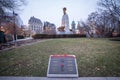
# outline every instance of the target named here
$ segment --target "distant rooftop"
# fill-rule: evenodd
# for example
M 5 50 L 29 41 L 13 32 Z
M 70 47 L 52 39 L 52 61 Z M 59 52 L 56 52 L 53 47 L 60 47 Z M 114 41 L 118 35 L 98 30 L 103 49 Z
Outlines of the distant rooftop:
M 35 18 L 34 16 L 30 18 L 28 23 L 38 23 L 42 24 L 41 20 L 37 18 Z

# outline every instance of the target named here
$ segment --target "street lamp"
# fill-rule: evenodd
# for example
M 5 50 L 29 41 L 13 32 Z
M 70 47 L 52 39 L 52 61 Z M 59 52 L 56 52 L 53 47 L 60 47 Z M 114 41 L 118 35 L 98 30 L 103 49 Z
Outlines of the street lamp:
M 13 10 L 13 17 L 14 21 L 13 19 L 14 25 L 13 27 L 14 31 L 13 29 L 14 33 L 14 37 L 15 47 L 17 44 L 15 43 L 17 43 L 16 39 L 17 40 L 16 28 L 15 19 L 17 15 Z

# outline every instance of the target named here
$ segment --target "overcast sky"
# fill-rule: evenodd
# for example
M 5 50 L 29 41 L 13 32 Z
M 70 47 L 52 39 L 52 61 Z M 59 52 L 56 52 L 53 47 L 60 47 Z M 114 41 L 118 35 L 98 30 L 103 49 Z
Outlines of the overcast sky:
M 20 15 L 22 19 L 24 24 L 27 25 L 28 25 L 28 20 L 31 19 L 29 18 L 33 16 L 40 19 L 42 22 L 47 21 L 48 21 L 55 24 L 57 27 L 61 26 L 61 20 L 63 13 L 62 8 L 65 7 L 67 8 L 67 13 L 69 17 L 69 22 L 71 26 L 71 22 L 74 20 L 76 22 L 82 20 L 86 20 L 88 16 L 88 14 L 97 10 L 97 1 L 99 0 L 28 0 L 28 4 L 24 7 L 24 9 L 21 13 Z

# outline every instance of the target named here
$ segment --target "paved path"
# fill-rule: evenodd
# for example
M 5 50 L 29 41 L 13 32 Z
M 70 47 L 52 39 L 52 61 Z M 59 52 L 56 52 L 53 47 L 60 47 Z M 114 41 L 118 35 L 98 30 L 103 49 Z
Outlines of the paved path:
M 120 80 L 120 77 L 86 77 L 72 78 L 54 78 L 40 77 L 0 77 L 0 80 Z
M 1 50 L 0 49 L 0 53 L 2 51 L 10 50 L 15 48 L 19 48 L 25 46 L 27 46 L 39 43 L 39 42 L 43 42 L 48 41 L 53 39 L 35 39 L 37 40 L 30 38 L 26 38 L 28 39 L 23 39 L 17 40 L 17 42 L 21 42 L 24 41 L 22 42 L 29 40 L 34 40 L 28 43 L 27 42 L 25 43 L 20 44 L 20 46 L 12 46 L 12 47 Z
M 54 39 L 42 39 L 44 40 L 40 39 L 42 40 L 37 40 L 37 41 L 25 44 L 24 44 L 20 46 L 17 47 L 21 47 L 31 45 L 36 44 L 40 42 L 43 42 L 52 40 Z
M 32 37 L 28 37 L 28 38 L 21 39 L 17 39 L 17 41 L 21 41 L 28 40 L 34 39 Z

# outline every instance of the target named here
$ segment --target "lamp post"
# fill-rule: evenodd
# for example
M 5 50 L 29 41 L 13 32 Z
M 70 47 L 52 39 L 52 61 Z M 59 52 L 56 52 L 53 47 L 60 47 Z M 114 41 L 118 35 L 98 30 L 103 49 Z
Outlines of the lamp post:
M 16 15 L 14 11 L 13 12 L 13 20 L 14 18 L 13 22 L 14 23 L 13 26 L 14 31 L 13 29 L 14 34 L 14 38 L 15 46 L 17 46 L 17 40 L 16 42 L 17 38 L 16 31 L 15 19 Z

